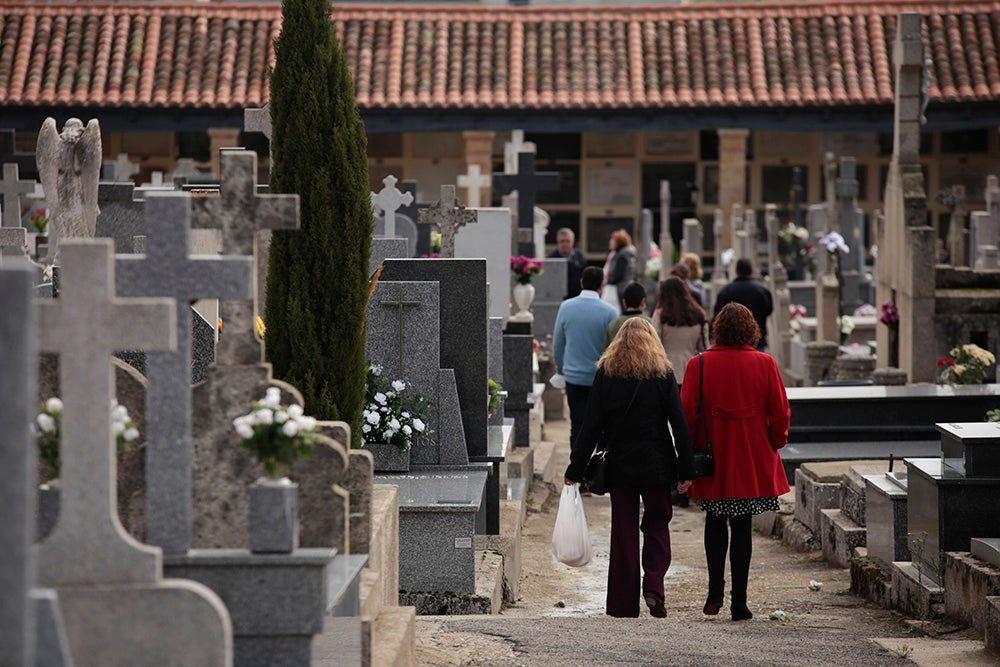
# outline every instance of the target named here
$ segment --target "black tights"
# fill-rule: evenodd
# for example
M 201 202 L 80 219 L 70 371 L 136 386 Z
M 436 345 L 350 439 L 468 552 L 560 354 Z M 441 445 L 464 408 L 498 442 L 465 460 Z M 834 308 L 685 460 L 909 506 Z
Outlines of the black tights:
M 751 514 L 729 517 L 706 514 L 704 541 L 709 574 L 709 589 L 708 600 L 721 605 L 724 597 L 726 553 L 728 549 L 730 562 L 732 606 L 745 608 L 747 600 L 747 587 L 752 550 L 751 521 Z

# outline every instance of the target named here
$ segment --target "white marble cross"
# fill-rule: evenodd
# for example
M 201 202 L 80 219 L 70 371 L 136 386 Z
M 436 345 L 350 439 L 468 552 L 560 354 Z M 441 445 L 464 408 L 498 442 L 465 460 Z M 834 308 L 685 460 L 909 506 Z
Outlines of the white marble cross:
M 524 142 L 524 130 L 513 130 L 511 134 L 511 140 L 504 145 L 504 174 L 514 174 L 518 173 L 518 155 L 523 152 L 531 153 L 533 154 L 537 153 L 537 145 L 533 142 Z
M 133 176 L 139 172 L 139 164 L 129 160 L 129 155 L 123 152 L 119 154 L 113 162 L 106 163 L 114 168 L 113 180 L 118 181 L 123 181 L 130 180 Z
M 257 156 L 254 151 L 225 149 L 221 153 L 221 182 L 219 195 L 198 197 L 192 201 L 192 227 L 206 229 L 221 228 L 221 250 L 224 255 L 255 256 L 256 232 L 266 229 L 297 229 L 299 225 L 299 197 L 295 194 L 257 195 Z M 256 310 L 254 300 L 223 300 L 219 306 L 224 329 L 216 351 L 216 363 L 227 365 L 254 365 L 261 362 L 262 348 L 256 337 Z M 257 295 L 255 271 L 252 295 Z
M 6 163 L 3 167 L 3 177 L 0 181 L 0 195 L 3 199 L 2 206 L 2 226 L 12 228 L 21 226 L 21 219 L 20 196 L 35 192 L 35 180 L 19 180 L 18 164 Z
M 467 205 L 471 208 L 477 208 L 481 206 L 481 198 L 482 190 L 489 187 L 492 183 L 492 179 L 490 175 L 481 174 L 481 167 L 477 164 L 469 164 L 467 174 L 459 175 L 457 179 L 457 185 L 467 189 Z
M 60 354 L 60 382 L 64 406 L 60 448 L 62 464 L 60 515 L 53 532 L 39 546 L 39 581 L 46 586 L 87 586 L 107 584 L 134 584 L 155 582 L 160 574 L 160 550 L 138 543 L 121 528 L 116 511 L 115 437 L 111 427 L 110 405 L 115 394 L 111 355 L 118 350 L 171 350 L 176 348 L 176 312 L 173 298 L 118 299 L 114 295 L 113 243 L 111 239 L 67 239 L 63 244 L 61 269 L 63 282 L 59 300 L 39 300 L 39 334 L 41 350 Z
M 408 192 L 402 192 L 396 188 L 397 179 L 393 175 L 388 175 L 382 181 L 385 187 L 377 194 L 373 192 L 370 194 L 372 205 L 377 207 L 383 211 L 385 223 L 385 236 L 391 238 L 396 237 L 395 215 L 397 210 L 403 206 L 407 206 L 413 203 L 413 195 Z
M 460 227 L 477 222 L 477 213 L 458 204 L 455 195 L 455 185 L 442 185 L 440 189 L 440 200 L 430 207 L 419 211 L 418 224 L 433 224 L 438 226 L 442 234 L 441 243 L 442 247 L 441 258 L 455 258 L 455 235 Z

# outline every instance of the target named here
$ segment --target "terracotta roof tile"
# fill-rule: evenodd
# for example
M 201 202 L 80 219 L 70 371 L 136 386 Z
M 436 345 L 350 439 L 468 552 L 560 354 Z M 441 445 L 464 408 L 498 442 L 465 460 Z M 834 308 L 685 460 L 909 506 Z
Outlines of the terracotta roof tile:
M 996 101 L 1000 96 L 1000 0 L 936 1 L 887 0 L 750 5 L 558 8 L 334 7 L 334 24 L 354 78 L 360 108 L 581 108 L 797 106 L 885 104 L 892 100 L 891 44 L 899 11 L 918 11 L 924 15 L 923 35 L 932 67 L 930 93 L 935 102 Z M 0 2 L 0 105 L 74 105 L 146 108 L 238 108 L 262 105 L 268 97 L 267 69 L 273 62 L 273 42 L 280 32 L 280 5 L 274 4 Z

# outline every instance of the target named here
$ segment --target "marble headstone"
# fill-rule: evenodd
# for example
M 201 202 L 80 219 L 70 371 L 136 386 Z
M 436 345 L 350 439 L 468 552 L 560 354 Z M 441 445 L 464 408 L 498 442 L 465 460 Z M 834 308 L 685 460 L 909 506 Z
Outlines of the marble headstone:
M 510 267 L 511 219 L 510 210 L 502 208 L 481 208 L 477 210 L 478 224 L 463 227 L 455 238 L 455 257 L 474 259 L 481 258 L 487 260 L 487 277 L 490 299 L 489 316 L 506 319 L 510 314 L 511 272 Z
M 532 283 L 535 287 L 535 297 L 531 309 L 535 319 L 532 325 L 532 334 L 541 341 L 553 333 L 557 312 L 567 293 L 568 269 L 567 260 L 562 258 L 544 258 L 543 263 L 543 273 L 534 277 Z

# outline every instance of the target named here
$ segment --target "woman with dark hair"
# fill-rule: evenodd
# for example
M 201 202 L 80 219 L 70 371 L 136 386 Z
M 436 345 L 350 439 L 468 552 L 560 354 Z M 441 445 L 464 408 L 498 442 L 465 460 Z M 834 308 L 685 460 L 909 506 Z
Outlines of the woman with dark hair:
M 731 616 L 734 621 L 749 620 L 753 615 L 747 604 L 747 588 L 752 550 L 751 515 L 778 510 L 778 496 L 788 492 L 789 487 L 778 450 L 787 443 L 790 409 L 782 379 L 774 358 L 755 349 L 761 335 L 752 313 L 744 305 L 729 303 L 716 314 L 712 329 L 713 345 L 704 353 L 692 358 L 688 363 L 682 390 L 682 398 L 695 449 L 706 449 L 706 437 L 715 458 L 714 474 L 677 487 L 683 492 L 690 486 L 690 496 L 698 500 L 706 515 L 704 540 L 709 576 L 707 599 L 702 611 L 707 615 L 718 615 L 724 601 L 724 576 L 727 551 L 729 555 L 731 584 Z
M 621 313 L 621 307 L 620 300 L 623 296 L 625 287 L 635 279 L 635 272 L 636 252 L 632 242 L 632 238 L 626 230 L 624 228 L 613 231 L 609 240 L 609 253 L 604 266 L 605 278 L 605 286 L 602 295 L 602 299 L 611 304 Z
M 642 317 L 627 319 L 597 364 L 598 369 L 590 395 L 583 427 L 572 446 L 571 461 L 565 472 L 565 484 L 570 485 L 581 481 L 592 453 L 600 440 L 607 446 L 606 466 L 611 498 L 611 544 L 606 613 L 616 617 L 638 617 L 640 589 L 652 616 L 665 618 L 664 578 L 671 562 L 669 523 L 672 517 L 671 482 L 691 479 L 693 463 L 689 431 L 670 364 L 652 325 Z M 640 576 L 639 530 L 644 534 L 641 561 L 644 576 Z M 640 498 L 642 502 L 642 519 L 640 523 Z
M 652 319 L 666 353 L 674 368 L 678 384 L 683 386 L 685 371 L 689 359 L 707 348 L 707 316 L 701 306 L 696 303 L 684 281 L 677 276 L 670 276 L 660 284 Z

